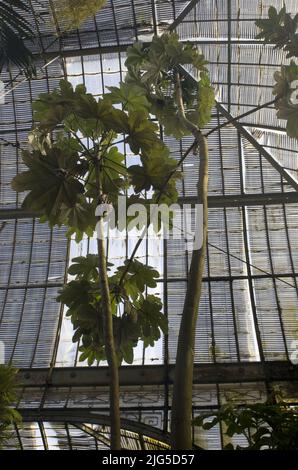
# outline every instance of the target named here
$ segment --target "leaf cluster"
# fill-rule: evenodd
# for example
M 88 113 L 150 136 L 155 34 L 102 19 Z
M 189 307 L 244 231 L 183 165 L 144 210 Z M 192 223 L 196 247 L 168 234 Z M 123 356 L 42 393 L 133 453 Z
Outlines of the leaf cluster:
M 225 446 L 225 450 L 297 450 L 298 436 L 298 413 L 297 408 L 281 403 L 277 404 L 262 403 L 242 407 L 244 408 L 236 408 L 231 405 L 224 406 L 216 413 L 195 417 L 194 425 L 201 427 L 207 431 L 220 423 L 224 424 L 225 431 L 225 435 L 230 439 L 237 435 L 245 435 L 247 442 L 247 446 L 243 447 L 230 442 Z
M 148 67 L 148 84 L 139 86 L 129 80 L 118 87 L 110 87 L 107 93 L 98 99 L 88 93 L 83 84 L 73 88 L 69 82 L 62 80 L 58 88 L 50 93 L 41 95 L 34 105 L 35 127 L 30 137 L 30 149 L 23 153 L 23 161 L 27 170 L 15 177 L 11 185 L 18 192 L 27 191 L 23 206 L 42 215 L 41 221 L 48 221 L 52 225 L 67 225 L 69 235 L 75 233 L 78 241 L 84 233 L 93 236 L 96 222 L 95 209 L 99 203 L 112 203 L 117 210 L 117 197 L 129 189 L 134 191 L 127 199 L 127 204 L 157 202 L 169 204 L 177 200 L 176 180 L 181 176 L 177 171 L 177 165 L 159 135 L 159 128 L 152 120 L 152 102 L 147 86 L 153 77 Z M 135 259 L 109 271 L 109 284 L 113 322 L 114 338 L 119 364 L 124 361 L 132 364 L 135 345 L 141 340 L 146 347 L 154 344 L 167 329 L 167 324 L 159 297 L 148 293 L 148 289 L 155 288 L 158 272 Z M 68 273 L 74 277 L 60 292 L 57 300 L 65 304 L 74 329 L 73 342 L 79 342 L 80 360 L 87 360 L 89 364 L 106 359 L 105 334 L 105 305 L 103 305 L 97 255 L 74 258 Z M 192 61 L 205 74 L 205 60 L 191 47 L 181 46 L 174 36 L 168 39 L 166 57 L 171 60 L 171 68 L 176 67 L 178 53 L 183 64 Z M 208 107 L 212 103 L 205 95 L 197 106 L 198 114 L 193 119 L 207 119 Z M 128 144 L 132 153 L 137 155 L 138 164 L 128 166 L 119 144 Z M 185 102 L 193 103 L 193 92 L 197 96 L 198 90 L 185 83 L 183 87 Z M 210 86 L 207 74 L 200 87 Z M 151 199 L 144 199 L 144 191 L 152 191 Z M 159 41 L 155 41 L 155 55 L 159 53 Z M 162 87 L 157 83 L 156 90 Z
M 161 301 L 156 295 L 146 295 L 147 288 L 156 288 L 156 280 L 159 276 L 158 272 L 149 266 L 143 264 L 136 259 L 127 267 L 128 260 L 124 265 L 117 268 L 114 274 L 109 276 L 110 292 L 112 303 L 114 338 L 119 364 L 124 360 L 127 364 L 133 362 L 134 348 L 141 339 L 146 347 L 152 345 L 160 338 L 161 332 L 166 332 L 167 328 L 166 319 L 161 311 L 162 307 Z M 80 343 L 80 361 L 87 360 L 89 365 L 96 361 L 106 360 L 104 333 L 103 310 L 99 284 L 98 257 L 90 254 L 85 257 L 74 258 L 68 272 L 76 278 L 71 281 L 60 291 L 58 299 L 68 307 L 67 315 L 71 318 L 74 330 L 73 341 Z M 121 284 L 124 271 L 128 272 Z M 109 263 L 108 268 L 113 267 Z
M 274 77 L 276 81 L 273 91 L 273 94 L 277 96 L 277 100 L 275 104 L 277 110 L 277 118 L 282 119 L 287 120 L 286 129 L 288 136 L 298 139 L 298 98 L 296 105 L 293 101 L 293 95 L 298 96 L 298 86 L 296 86 L 296 91 L 293 87 L 293 83 L 298 80 L 298 66 L 295 62 L 291 61 L 290 65 L 282 66 L 280 71 L 275 72 Z
M 78 241 L 85 232 L 91 236 L 95 229 L 95 209 L 99 202 L 113 203 L 116 207 L 118 195 L 124 194 L 129 185 L 133 187 L 136 196 L 149 189 L 155 191 L 155 197 L 162 192 L 164 202 L 174 202 L 177 198 L 176 181 L 179 176 L 175 169 L 177 163 L 170 156 L 168 149 L 159 137 L 158 126 L 149 119 L 149 104 L 144 90 L 123 84 L 118 88 L 112 87 L 104 97 L 98 100 L 88 93 L 83 85 L 79 85 L 74 89 L 69 82 L 61 79 L 59 88 L 50 93 L 40 95 L 39 99 L 33 106 L 36 126 L 30 137 L 31 150 L 23 152 L 23 161 L 28 170 L 14 177 L 12 186 L 17 192 L 29 191 L 23 202 L 24 208 L 43 214 L 42 221 L 49 221 L 51 225 L 65 225 L 69 227 L 69 235 L 75 233 Z M 133 153 L 140 156 L 140 164 L 127 168 L 124 155 L 114 143 L 120 134 Z M 114 106 L 123 99 L 123 110 Z M 88 148 L 84 142 L 89 139 Z M 102 194 L 99 200 L 99 188 Z
M 50 225 L 60 225 L 64 224 L 80 232 L 94 231 L 95 225 L 95 204 L 87 200 L 86 193 L 82 180 L 88 171 L 88 162 L 85 157 L 81 155 L 81 147 L 76 139 L 60 135 L 55 142 L 50 145 L 46 143 L 42 150 L 35 148 L 31 151 L 24 151 L 22 157 L 27 170 L 17 175 L 12 182 L 12 188 L 17 192 L 29 191 L 23 202 L 22 207 L 42 214 L 42 221 L 49 221 Z
M 29 22 L 23 13 L 30 13 L 31 11 L 30 1 L 26 0 L 2 0 L 0 3 L 0 71 L 5 63 L 11 63 L 24 70 L 27 76 L 35 75 L 36 71 L 34 64 L 33 56 L 25 41 L 32 41 L 34 38 L 34 33 Z
M 128 69 L 126 80 L 127 85 L 145 90 L 147 99 L 151 107 L 149 112 L 156 115 L 166 134 L 179 138 L 191 133 L 180 120 L 174 91 L 175 87 L 175 76 L 182 66 L 192 66 L 200 75 L 200 79 L 197 85 L 185 78 L 181 79 L 182 94 L 187 117 L 191 122 L 199 127 L 203 127 L 211 118 L 211 110 L 214 104 L 214 92 L 210 84 L 208 72 L 206 67 L 207 61 L 194 45 L 180 43 L 177 33 L 169 33 L 158 37 L 154 37 L 150 46 L 137 42 L 127 50 L 127 58 L 125 63 Z
M 256 25 L 262 30 L 256 37 L 258 39 L 263 39 L 265 44 L 275 44 L 276 48 L 285 50 L 287 53 L 287 58 L 294 57 L 298 57 L 298 13 L 292 19 L 291 15 L 286 12 L 286 8 L 285 6 L 278 12 L 274 6 L 270 6 L 268 13 L 268 18 L 264 19 L 260 19 L 256 21 Z
M 275 7 L 271 6 L 268 11 L 268 18 L 257 20 L 256 24 L 262 31 L 255 37 L 258 39 L 263 39 L 265 44 L 274 44 L 276 48 L 282 49 L 287 52 L 287 58 L 294 57 L 298 57 L 298 13 L 293 18 L 286 11 L 285 5 L 278 13 Z M 273 91 L 277 98 L 275 105 L 277 109 L 277 118 L 286 120 L 286 131 L 289 137 L 298 139 L 298 88 L 295 83 L 298 79 L 298 65 L 291 61 L 290 65 L 282 66 L 280 71 L 275 72 L 274 77 L 276 81 Z M 293 95 L 295 98 L 293 101 Z

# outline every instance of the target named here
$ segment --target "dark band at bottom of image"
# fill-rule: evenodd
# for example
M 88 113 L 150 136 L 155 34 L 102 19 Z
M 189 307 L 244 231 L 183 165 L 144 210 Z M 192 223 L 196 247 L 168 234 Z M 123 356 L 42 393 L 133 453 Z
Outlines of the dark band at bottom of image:
M 233 452 L 223 452 L 219 450 L 214 450 L 202 451 L 198 450 L 188 451 L 173 451 L 169 450 L 163 451 L 107 451 L 63 452 L 58 451 L 44 452 L 31 451 L 21 452 L 16 451 L 10 452 L 0 451 L 0 460 L 1 464 L 6 462 L 23 463 L 41 463 L 46 460 L 47 463 L 59 461 L 59 465 L 65 461 L 68 465 L 73 463 L 80 464 L 92 464 L 99 465 L 103 468 L 115 466 L 125 469 L 150 468 L 156 468 L 165 466 L 186 467 L 190 466 L 194 467 L 200 464 L 233 463 L 240 463 L 244 461 L 249 462 L 258 461 L 267 465 L 274 461 L 281 460 L 288 457 L 288 452 L 282 451 L 272 451 L 260 452 L 256 451 L 246 452 L 237 451 Z

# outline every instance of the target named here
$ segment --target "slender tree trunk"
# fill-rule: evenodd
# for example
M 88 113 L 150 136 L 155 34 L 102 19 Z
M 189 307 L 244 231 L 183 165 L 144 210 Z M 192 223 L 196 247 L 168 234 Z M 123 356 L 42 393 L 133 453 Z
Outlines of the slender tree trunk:
M 104 313 L 104 327 L 105 347 L 110 377 L 110 409 L 111 431 L 111 450 L 121 450 L 120 439 L 120 430 L 119 387 L 119 383 L 118 362 L 114 342 L 112 313 L 106 263 L 104 244 L 104 239 L 98 239 L 97 242 L 99 261 L 99 268 L 101 288 L 103 315 Z M 102 226 L 98 229 L 102 231 L 103 220 L 101 218 L 98 223 Z
M 97 237 L 98 265 L 100 281 L 101 299 L 101 304 L 103 312 L 104 338 L 106 355 L 109 368 L 110 380 L 109 394 L 110 398 L 110 411 L 111 433 L 111 450 L 121 450 L 120 433 L 120 412 L 119 399 L 120 395 L 119 384 L 119 378 L 118 363 L 114 341 L 113 326 L 113 319 L 109 286 L 104 241 L 103 219 L 99 216 L 97 224 Z M 97 186 L 99 189 L 99 194 L 101 197 L 101 191 L 99 173 L 98 167 L 97 170 Z
M 176 73 L 176 96 L 180 121 L 188 128 L 195 138 L 199 147 L 199 156 L 200 160 L 199 169 L 199 178 L 197 187 L 198 203 L 203 205 L 203 241 L 200 249 L 194 249 L 192 255 L 191 264 L 188 276 L 188 283 L 179 332 L 176 361 L 172 406 L 171 431 L 171 443 L 172 449 L 179 450 L 192 449 L 192 410 L 193 378 L 195 335 L 198 312 L 202 288 L 202 281 L 205 261 L 208 225 L 208 204 L 207 200 L 208 192 L 208 146 L 207 139 L 203 135 L 198 127 L 188 120 L 185 114 L 181 85 L 180 74 Z
M 201 248 L 193 251 L 188 280 L 188 284 L 179 333 L 176 361 L 172 408 L 171 431 L 171 444 L 173 449 L 192 449 L 192 406 L 194 351 L 196 324 L 198 315 L 198 311 L 202 288 L 202 280 L 204 268 L 206 251 L 208 219 L 207 193 L 208 191 L 208 152 L 207 139 L 201 135 L 199 143 L 199 153 L 200 157 L 198 191 L 198 203 L 203 204 L 203 243 Z

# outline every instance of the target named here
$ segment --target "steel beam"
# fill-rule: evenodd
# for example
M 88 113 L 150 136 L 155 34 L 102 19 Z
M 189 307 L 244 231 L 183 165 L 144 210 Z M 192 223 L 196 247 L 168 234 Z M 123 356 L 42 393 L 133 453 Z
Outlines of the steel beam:
M 65 284 L 61 281 L 62 282 L 53 282 L 34 284 L 27 283 L 21 284 L 10 284 L 5 286 L 0 286 L 0 291 L 11 289 L 33 289 L 37 288 L 38 289 L 42 288 L 44 289 L 55 288 L 59 288 L 61 287 Z
M 197 4 L 198 2 L 199 4 L 200 0 L 191 0 L 188 4 L 177 17 L 169 27 L 168 29 L 169 31 L 173 31 L 181 24 L 184 19 Z
M 0 209 L 0 220 L 21 219 L 31 218 L 35 218 L 40 216 L 38 213 L 21 209 L 22 208 L 18 209 L 17 208 L 15 209 Z
M 133 40 L 131 43 L 122 45 L 88 47 L 80 49 L 76 48 L 72 49 L 59 49 L 52 51 L 44 52 L 42 56 L 46 62 L 53 59 L 59 55 L 59 59 L 60 58 L 66 59 L 72 57 L 81 57 L 93 55 L 126 52 L 127 48 L 133 44 Z M 181 39 L 182 44 L 184 42 L 195 44 L 214 45 L 240 45 L 253 45 L 258 44 L 263 45 L 263 41 L 259 40 L 233 39 L 229 40 L 227 39 L 219 40 L 215 39 L 197 38 L 193 39 L 187 38 L 189 39 Z M 40 55 L 36 53 L 35 56 L 40 58 Z M 170 26 L 169 30 L 172 30 Z
M 233 195 L 213 195 L 208 197 L 208 207 L 238 207 L 243 206 L 266 205 L 293 203 L 298 203 L 298 193 L 293 191 L 292 192 L 274 193 L 245 194 Z M 21 209 L 0 209 L 0 220 L 22 219 L 31 218 L 37 218 L 41 216 L 38 213 Z M 197 202 L 196 197 L 180 197 L 178 201 L 182 204 L 192 204 Z
M 298 366 L 286 361 L 270 362 L 263 364 L 256 362 L 225 363 L 207 364 L 196 364 L 194 368 L 194 384 L 202 384 L 256 382 L 263 381 L 269 377 L 271 381 L 298 381 Z M 71 368 L 65 367 L 52 369 L 50 374 L 50 369 L 21 369 L 19 373 L 19 381 L 20 387 L 30 388 L 39 387 L 91 387 L 98 386 L 107 387 L 109 384 L 109 369 L 106 367 L 75 367 Z M 149 385 L 155 386 L 173 383 L 175 366 L 170 364 L 167 369 L 162 365 L 148 365 L 144 366 L 124 366 L 119 369 L 119 378 L 121 386 Z
M 298 203 L 298 192 L 292 191 L 293 192 L 273 193 L 247 194 L 232 195 L 228 195 L 208 196 L 208 207 L 212 208 L 231 207 L 253 206 L 266 205 L 270 205 L 290 203 Z M 178 201 L 182 204 L 193 204 L 197 203 L 197 197 L 180 197 Z

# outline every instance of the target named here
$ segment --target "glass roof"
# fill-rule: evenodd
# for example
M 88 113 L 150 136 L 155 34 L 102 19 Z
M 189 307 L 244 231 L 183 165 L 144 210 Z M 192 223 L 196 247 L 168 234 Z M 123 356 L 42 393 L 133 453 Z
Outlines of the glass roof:
M 27 80 L 13 67 L 2 71 L 1 78 L 5 84 L 5 104 L 0 104 L 0 340 L 4 341 L 6 359 L 30 375 L 30 368 L 45 368 L 47 379 L 42 384 L 25 386 L 20 391 L 19 406 L 26 418 L 26 426 L 9 445 L 22 447 L 101 448 L 108 444 L 108 431 L 95 428 L 106 424 L 84 421 L 75 424 L 69 416 L 58 416 L 66 401 L 75 418 L 77 409 L 91 404 L 101 411 L 107 411 L 107 391 L 104 387 L 60 386 L 51 385 L 53 368 L 82 366 L 77 357 L 77 346 L 71 342 L 72 330 L 62 308 L 56 301 L 57 291 L 64 283 L 69 260 L 76 255 L 95 251 L 93 239 L 85 239 L 80 245 L 66 242 L 64 228 L 50 229 L 31 214 L 21 209 L 21 197 L 10 188 L 11 178 L 23 169 L 19 147 L 25 148 L 32 121 L 31 103 L 42 92 L 53 90 L 61 77 L 67 77 L 74 84 L 84 82 L 90 92 L 99 96 L 107 86 L 118 84 L 125 73 L 125 48 L 137 38 L 149 43 L 153 35 L 170 29 L 178 32 L 181 39 L 197 43 L 209 61 L 210 74 L 217 91 L 217 102 L 207 132 L 230 119 L 272 99 L 273 72 L 286 60 L 285 54 L 255 40 L 255 20 L 267 15 L 269 5 L 282 6 L 283 1 L 203 0 L 182 1 L 174 0 L 109 0 L 104 8 L 78 30 L 58 37 L 59 21 L 53 21 L 48 0 L 32 0 L 33 12 L 31 19 L 34 25 L 36 15 L 41 16 L 33 49 L 39 69 L 37 79 Z M 297 278 L 298 252 L 297 141 L 286 137 L 283 121 L 278 121 L 272 105 L 214 132 L 209 135 L 210 162 L 208 250 L 196 340 L 195 360 L 197 365 L 229 363 L 239 364 L 289 361 L 293 339 L 297 339 L 298 323 Z M 137 253 L 140 258 L 159 269 L 161 276 L 157 289 L 164 302 L 164 314 L 169 318 L 169 334 L 153 348 L 138 347 L 134 366 L 163 366 L 166 374 L 175 358 L 179 325 L 185 291 L 190 254 L 183 240 L 145 241 Z M 158 386 L 124 385 L 122 389 L 122 418 L 163 430 L 166 443 L 171 397 L 171 382 Z M 243 384 L 231 375 L 229 384 L 196 384 L 193 413 L 216 406 L 225 401 L 228 387 L 234 394 L 249 389 L 253 400 L 266 397 L 265 380 Z M 190 154 L 183 165 L 184 179 L 179 185 L 180 202 L 194 202 L 198 172 L 197 158 Z M 129 256 L 136 239 L 116 241 L 111 238 L 108 245 L 109 257 L 117 262 L 121 248 L 122 257 Z M 192 142 L 189 137 L 179 141 L 166 137 L 165 141 L 170 148 L 172 156 L 178 160 Z M 195 436 L 198 446 L 205 438 L 214 449 L 221 446 L 220 430 L 212 429 L 207 437 Z M 130 447 L 142 445 L 130 427 L 122 432 Z M 285 1 L 288 11 L 295 12 L 296 1 Z M 39 421 L 30 411 L 39 408 Z M 47 416 L 47 409 L 54 409 L 58 412 Z M 297 393 L 292 390 L 288 394 L 297 400 Z M 154 437 L 142 429 L 141 436 Z M 131 158 L 127 148 L 123 148 L 127 158 Z

